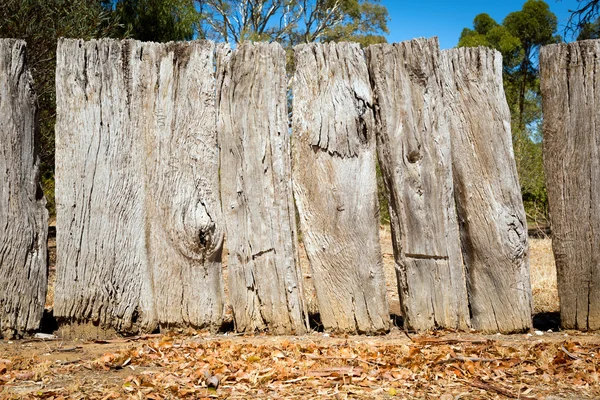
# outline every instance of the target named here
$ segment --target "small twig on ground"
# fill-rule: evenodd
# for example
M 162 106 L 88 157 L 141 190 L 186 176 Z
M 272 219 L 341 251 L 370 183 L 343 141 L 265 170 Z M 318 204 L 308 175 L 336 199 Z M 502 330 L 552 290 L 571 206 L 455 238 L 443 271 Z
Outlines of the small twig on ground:
M 76 351 L 82 349 L 82 346 L 77 346 L 73 347 L 63 348 L 58 348 L 53 351 L 64 352 L 71 352 Z
M 466 361 L 477 362 L 490 362 L 501 361 L 501 359 L 492 359 L 484 358 L 472 357 L 457 356 L 453 357 L 450 357 L 450 358 L 437 361 L 435 364 L 436 365 L 453 362 L 458 361 L 462 361 L 462 362 Z
M 463 381 L 473 386 L 487 391 L 491 391 L 505 396 L 511 398 L 526 400 L 538 400 L 533 397 L 521 396 L 520 394 L 516 394 L 511 391 L 501 387 L 495 385 L 489 384 L 478 379 L 473 381 Z
M 388 364 L 369 361 L 361 358 L 355 357 L 346 357 L 324 356 L 319 356 L 307 353 L 300 353 L 310 359 L 331 360 L 337 360 L 356 361 L 376 366 L 383 366 Z
M 412 337 L 408 336 L 412 341 L 419 344 L 458 344 L 462 343 L 481 344 L 490 344 L 494 342 L 493 340 L 489 339 L 458 339 L 460 338 L 455 339 L 435 338 L 428 338 Z
M 565 345 L 561 345 L 560 347 L 563 352 L 569 357 L 574 360 L 581 360 L 581 358 L 566 350 L 567 349 L 563 346 Z

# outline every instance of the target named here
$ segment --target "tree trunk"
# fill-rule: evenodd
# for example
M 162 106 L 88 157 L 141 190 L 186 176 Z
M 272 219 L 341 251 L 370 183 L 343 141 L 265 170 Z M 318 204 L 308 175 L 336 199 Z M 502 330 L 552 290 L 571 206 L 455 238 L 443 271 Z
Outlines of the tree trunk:
M 58 46 L 57 65 L 56 182 L 57 216 L 57 280 L 55 294 L 55 315 L 60 319 L 73 322 L 88 322 L 130 333 L 153 330 L 158 324 L 171 326 L 186 325 L 215 328 L 221 324 L 223 313 L 223 293 L 220 262 L 222 238 L 218 181 L 218 156 L 216 146 L 216 124 L 214 100 L 213 44 L 209 42 L 162 44 L 106 40 L 99 41 L 61 40 Z
M 36 100 L 26 58 L 26 45 L 24 41 L 9 39 L 0 39 L 0 228 L 0 303 L 0 334 L 6 339 L 22 336 L 39 328 L 44 309 L 47 285 L 47 243 L 48 213 L 45 207 L 46 202 L 41 189 L 39 179 L 39 160 L 36 147 L 37 122 L 36 117 Z
M 600 66 L 597 61 L 600 56 L 600 39 L 547 46 L 540 53 L 541 86 L 544 114 L 543 129 L 544 139 L 543 144 L 544 164 L 553 236 L 553 249 L 556 261 L 562 327 L 566 329 L 600 330 L 600 100 Z
M 372 94 L 364 55 L 358 44 L 332 43 L 302 45 L 295 47 L 294 105 L 292 146 L 294 187 L 305 245 L 313 273 L 321 318 L 325 329 L 343 332 L 377 333 L 389 330 L 389 314 L 386 300 L 384 272 L 378 234 L 379 228 L 375 162 L 375 141 L 373 130 Z
M 532 297 L 529 277 L 528 244 L 526 222 L 512 147 L 509 110 L 502 85 L 502 58 L 497 51 L 480 47 L 453 49 L 442 52 L 443 72 L 446 81 L 444 91 L 451 141 L 455 196 L 460 224 L 463 253 L 468 274 L 469 296 L 473 327 L 478 330 L 490 332 L 520 332 L 531 328 Z
M 366 50 L 376 99 L 377 138 L 380 163 L 389 194 L 390 218 L 398 283 L 405 327 L 417 330 L 426 330 L 435 328 L 468 329 L 470 325 L 466 283 L 453 190 L 449 131 L 444 115 L 438 39 L 417 39 L 393 45 L 387 44 L 372 46 Z
M 236 330 L 242 332 L 267 329 L 274 334 L 304 334 L 308 328 L 301 284 L 302 280 L 298 258 L 296 226 L 291 179 L 290 136 L 288 132 L 285 65 L 285 51 L 278 43 L 241 44 L 233 53 L 228 47 L 218 47 L 218 125 L 221 162 L 221 189 L 224 217 L 227 229 L 229 291 Z

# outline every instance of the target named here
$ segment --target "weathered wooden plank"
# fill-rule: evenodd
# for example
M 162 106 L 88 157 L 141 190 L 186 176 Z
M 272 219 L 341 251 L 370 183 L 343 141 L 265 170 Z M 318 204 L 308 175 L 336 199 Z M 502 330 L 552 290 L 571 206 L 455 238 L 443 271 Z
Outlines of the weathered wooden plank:
M 140 110 L 135 122 L 142 130 L 145 146 L 142 157 L 145 161 L 148 262 L 152 270 L 156 315 L 161 326 L 187 326 L 217 328 L 221 325 L 224 311 L 224 298 L 221 261 L 224 230 L 219 189 L 219 163 L 217 143 L 215 93 L 214 43 L 206 41 L 164 44 L 144 43 L 132 53 L 132 57 L 141 56 L 139 68 L 133 64 L 131 68 L 139 71 L 139 77 L 133 73 L 132 88 L 137 88 L 132 106 Z
M 381 166 L 389 197 L 391 225 L 400 299 L 406 328 L 418 330 L 437 328 L 468 329 L 470 325 L 466 283 L 454 197 L 449 134 L 442 95 L 442 79 L 440 69 L 440 52 L 437 38 L 431 39 L 418 39 L 401 43 L 370 46 L 366 51 L 375 96 L 378 151 Z
M 600 329 L 600 100 L 600 40 L 589 40 L 557 45 L 545 46 L 540 53 L 541 88 L 543 99 L 544 164 L 551 218 L 553 250 L 556 262 L 562 327 L 566 329 L 595 330 Z
M 357 43 L 304 44 L 294 48 L 295 62 L 292 148 L 294 188 L 301 224 L 304 242 L 313 273 L 321 318 L 325 329 L 346 332 L 362 332 L 367 333 L 386 332 L 389 328 L 389 315 L 385 292 L 385 284 L 379 239 L 378 207 L 375 168 L 375 144 L 371 89 L 364 54 Z
M 451 141 L 455 196 L 460 224 L 463 255 L 468 272 L 469 296 L 473 327 L 478 330 L 493 332 L 517 332 L 531 328 L 532 299 L 529 274 L 527 227 L 512 147 L 509 110 L 506 102 L 502 81 L 502 61 L 500 52 L 481 47 L 452 49 L 442 52 L 443 73 L 446 81 L 444 91 Z
M 188 44 L 161 44 L 106 40 L 97 41 L 61 40 L 58 45 L 57 66 L 56 183 L 57 215 L 57 278 L 55 298 L 55 315 L 64 321 L 91 322 L 123 332 L 151 331 L 158 325 L 186 325 L 215 328 L 221 323 L 223 312 L 223 295 L 220 260 L 222 239 L 220 216 L 214 97 L 213 44 L 206 42 L 192 42 Z
M 26 45 L 24 41 L 9 39 L 0 39 L 0 228 L 0 292 L 0 334 L 5 338 L 18 337 L 39 328 L 44 308 L 47 285 L 47 237 L 48 213 L 45 207 L 46 201 L 40 188 L 39 173 L 39 161 L 36 148 L 36 136 L 37 132 L 35 96 L 26 58 Z
M 302 281 L 298 259 L 296 226 L 291 177 L 290 136 L 288 132 L 285 65 L 285 50 L 277 43 L 244 43 L 232 51 L 227 47 L 218 47 L 218 126 L 221 163 L 221 192 L 227 232 L 229 292 L 236 330 L 242 332 L 267 329 L 276 334 L 305 333 L 308 327 L 301 285 Z

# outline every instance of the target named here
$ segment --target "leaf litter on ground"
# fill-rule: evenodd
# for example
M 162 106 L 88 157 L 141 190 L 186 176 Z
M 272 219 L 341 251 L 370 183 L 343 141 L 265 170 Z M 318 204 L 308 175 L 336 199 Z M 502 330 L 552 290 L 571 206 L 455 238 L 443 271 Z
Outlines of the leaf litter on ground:
M 594 335 L 563 336 L 559 332 L 542 338 L 517 335 L 499 337 L 450 333 L 404 337 L 400 332 L 382 337 L 352 337 L 314 333 L 303 337 L 239 336 L 214 336 L 199 332 L 195 334 L 172 334 L 148 336 L 135 339 L 84 343 L 29 343 L 21 346 L 34 346 L 26 355 L 8 352 L 5 343 L 0 348 L 0 398 L 58 399 L 77 398 L 103 399 L 124 398 L 166 399 L 189 398 L 220 398 L 235 399 L 258 398 L 365 398 L 517 399 L 574 398 L 600 398 L 600 336 Z M 71 356 L 70 362 L 51 358 Z M 87 350 L 94 345 L 95 353 Z M 108 346 L 102 355 L 102 346 Z M 65 348 L 73 351 L 61 352 Z

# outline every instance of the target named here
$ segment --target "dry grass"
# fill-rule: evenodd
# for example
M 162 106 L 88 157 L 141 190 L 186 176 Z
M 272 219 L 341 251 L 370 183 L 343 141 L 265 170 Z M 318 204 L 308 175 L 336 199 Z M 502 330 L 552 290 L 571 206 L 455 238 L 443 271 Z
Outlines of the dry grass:
M 534 313 L 555 312 L 559 312 L 559 303 L 557 287 L 557 277 L 554 257 L 552 251 L 552 246 L 551 239 L 547 238 L 545 239 L 530 239 L 530 259 L 531 281 L 534 305 Z

